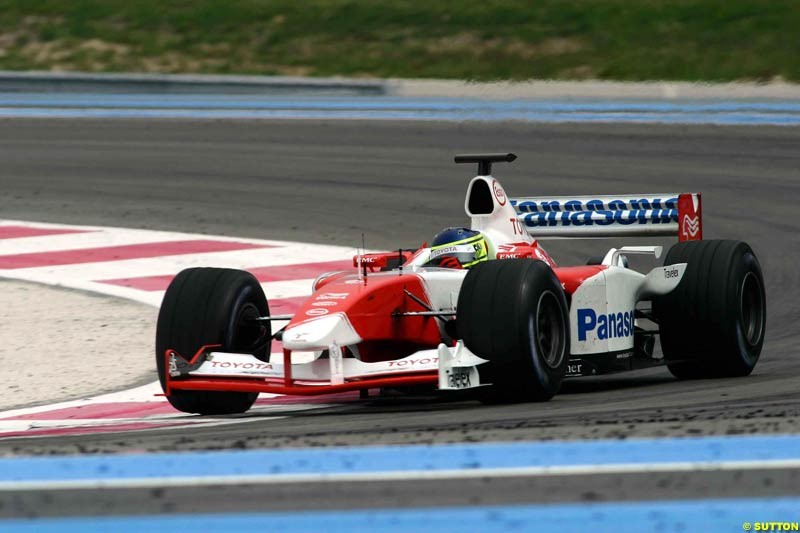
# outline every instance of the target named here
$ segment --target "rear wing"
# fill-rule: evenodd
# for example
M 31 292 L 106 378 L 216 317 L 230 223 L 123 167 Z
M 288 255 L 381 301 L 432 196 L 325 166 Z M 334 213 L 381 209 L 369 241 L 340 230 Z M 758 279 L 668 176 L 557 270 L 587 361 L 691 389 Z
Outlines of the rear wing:
M 679 241 L 702 240 L 702 213 L 700 193 L 677 193 L 670 194 L 557 197 L 537 197 L 511 198 L 510 202 L 516 211 L 519 225 L 525 228 L 530 236 L 535 238 L 645 236 L 678 236 Z

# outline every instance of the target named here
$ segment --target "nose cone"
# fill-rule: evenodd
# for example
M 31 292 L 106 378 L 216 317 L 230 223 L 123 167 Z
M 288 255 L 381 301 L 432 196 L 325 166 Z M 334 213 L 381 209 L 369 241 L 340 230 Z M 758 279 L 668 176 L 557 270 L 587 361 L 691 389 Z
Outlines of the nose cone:
M 357 344 L 363 340 L 355 331 L 344 313 L 337 313 L 328 316 L 307 320 L 287 328 L 282 339 L 284 347 L 290 350 L 307 350 L 327 349 L 334 343 L 340 346 Z

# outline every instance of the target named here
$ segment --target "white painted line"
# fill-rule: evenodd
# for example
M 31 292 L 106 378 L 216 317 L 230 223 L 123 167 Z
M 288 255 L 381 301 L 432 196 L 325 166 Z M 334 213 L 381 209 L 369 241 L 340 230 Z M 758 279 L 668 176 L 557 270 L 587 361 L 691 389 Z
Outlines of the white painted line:
M 397 481 L 424 481 L 489 478 L 547 477 L 610 474 L 660 473 L 671 472 L 700 472 L 785 469 L 800 468 L 800 459 L 784 460 L 709 462 L 637 463 L 543 466 L 438 470 L 421 470 L 358 472 L 236 475 L 228 476 L 147 477 L 133 478 L 60 480 L 12 481 L 0 482 L 0 491 L 151 488 L 156 487 L 192 487 L 216 485 L 227 486 L 248 484 L 253 485 Z

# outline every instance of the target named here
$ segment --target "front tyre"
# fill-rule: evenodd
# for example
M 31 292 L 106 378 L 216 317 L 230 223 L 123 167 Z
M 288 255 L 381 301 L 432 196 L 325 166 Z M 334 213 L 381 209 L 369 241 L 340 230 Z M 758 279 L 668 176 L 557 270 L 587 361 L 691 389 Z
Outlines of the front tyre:
M 653 308 L 659 324 L 662 350 L 670 372 L 677 377 L 686 379 L 743 376 L 750 374 L 758 361 L 764 341 L 766 325 L 766 302 L 763 277 L 760 265 L 750 246 L 744 242 L 728 240 L 684 241 L 671 247 L 665 259 L 665 265 L 687 263 L 686 271 L 677 288 L 668 294 L 654 299 Z
M 173 280 L 166 291 L 158 317 L 156 337 L 156 362 L 160 382 L 163 390 L 166 384 L 165 351 L 171 349 L 186 357 L 192 357 L 201 346 L 218 344 L 220 351 L 251 354 L 264 361 L 268 360 L 271 344 L 271 328 L 269 323 L 256 322 L 251 319 L 269 314 L 267 300 L 259 283 L 253 275 L 246 271 L 216 268 L 191 268 L 180 272 Z M 258 393 L 173 390 L 166 398 L 177 409 L 184 412 L 208 415 L 241 413 L 247 411 L 257 399 Z
M 523 259 L 508 259 L 481 263 L 473 267 L 464 279 L 458 299 L 457 316 L 458 332 L 468 349 L 489 362 L 478 367 L 482 382 L 492 383 L 483 398 L 490 402 L 546 401 L 553 397 L 559 389 L 567 369 L 570 339 L 567 301 L 562 286 L 550 267 L 542 261 Z

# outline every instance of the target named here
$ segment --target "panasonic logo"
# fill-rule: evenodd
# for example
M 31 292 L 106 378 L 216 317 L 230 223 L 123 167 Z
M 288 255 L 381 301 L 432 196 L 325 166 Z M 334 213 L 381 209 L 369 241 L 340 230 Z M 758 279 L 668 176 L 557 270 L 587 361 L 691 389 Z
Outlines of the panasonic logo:
M 599 340 L 605 340 L 611 338 L 619 338 L 633 336 L 634 328 L 635 311 L 604 314 L 599 315 L 591 308 L 577 310 L 578 341 L 585 341 L 589 332 L 596 330 L 596 335 Z
M 669 224 L 678 221 L 678 211 L 667 209 L 653 209 L 651 210 L 638 210 L 616 211 L 607 210 L 601 211 L 585 211 L 571 212 L 561 211 L 528 213 L 523 216 L 524 224 L 529 227 L 579 226 L 606 226 L 615 224 L 620 225 L 647 224 Z
M 677 210 L 679 198 L 676 196 L 664 198 L 652 197 L 648 198 L 616 199 L 603 198 L 589 199 L 582 198 L 564 199 L 512 199 L 512 204 L 519 213 L 560 212 L 576 212 L 587 211 L 592 212 L 642 210 Z

